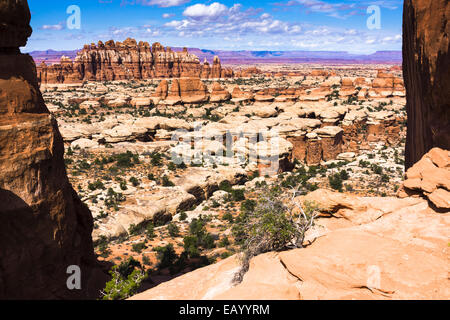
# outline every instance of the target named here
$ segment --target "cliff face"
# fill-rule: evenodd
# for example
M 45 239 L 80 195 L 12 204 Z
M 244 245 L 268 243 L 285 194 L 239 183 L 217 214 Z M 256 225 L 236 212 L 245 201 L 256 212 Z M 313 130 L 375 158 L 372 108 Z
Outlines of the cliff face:
M 29 8 L 26 0 L 1 0 L 0 5 L 0 21 L 6 21 L 6 24 L 0 24 L 0 200 L 1 204 L 0 209 L 0 299 L 74 299 L 97 298 L 106 278 L 94 254 L 91 235 L 93 227 L 93 220 L 90 211 L 80 200 L 68 181 L 63 160 L 64 146 L 55 119 L 49 114 L 39 90 L 35 65 L 31 57 L 20 53 L 19 47 L 24 46 L 31 33 Z M 72 265 L 80 266 L 82 274 L 82 291 L 68 291 L 66 283 L 68 277 L 67 268 Z
M 41 83 L 78 83 L 86 81 L 141 80 L 145 79 L 162 78 L 196 77 L 209 78 L 232 77 L 233 73 L 231 69 L 222 69 L 219 58 L 215 57 L 213 69 L 209 68 L 209 64 L 201 65 L 198 57 L 188 52 L 186 48 L 181 52 L 173 52 L 170 47 L 165 48 L 159 43 L 155 43 L 151 46 L 146 42 L 137 42 L 133 39 L 128 39 L 123 42 L 109 41 L 105 43 L 101 41 L 97 44 L 86 45 L 77 55 L 74 62 L 70 61 L 63 57 L 60 64 L 48 66 L 44 63 L 38 67 L 38 78 Z
M 403 31 L 404 35 L 403 46 L 404 75 L 407 92 L 408 130 L 406 152 L 406 168 L 410 167 L 420 160 L 423 155 L 434 147 L 450 150 L 450 81 L 450 44 L 449 40 L 450 32 L 450 2 L 446 0 L 405 0 L 404 5 L 404 14 Z

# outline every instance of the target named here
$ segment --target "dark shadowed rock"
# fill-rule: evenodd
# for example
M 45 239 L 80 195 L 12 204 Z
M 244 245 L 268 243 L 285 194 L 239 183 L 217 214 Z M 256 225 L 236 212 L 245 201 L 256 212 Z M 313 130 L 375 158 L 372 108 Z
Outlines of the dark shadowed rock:
M 63 142 L 56 121 L 48 111 L 38 87 L 35 64 L 29 55 L 20 54 L 19 47 L 26 45 L 26 38 L 31 34 L 29 9 L 26 1 L 3 1 L 0 5 L 0 177 L 0 299 L 76 299 L 97 298 L 107 278 L 95 256 L 91 235 L 93 227 L 93 218 L 88 208 L 82 203 L 70 184 L 66 172 L 63 158 L 64 150 Z M 70 291 L 66 284 L 68 277 L 67 268 L 73 265 L 81 267 L 82 289 Z
M 450 82 L 450 56 L 449 49 L 450 23 L 450 2 L 446 0 L 406 0 L 404 4 L 403 41 L 404 75 L 407 94 L 408 130 L 406 152 L 406 167 L 409 168 L 422 158 L 424 154 L 434 147 L 438 147 L 449 150 L 450 146 Z

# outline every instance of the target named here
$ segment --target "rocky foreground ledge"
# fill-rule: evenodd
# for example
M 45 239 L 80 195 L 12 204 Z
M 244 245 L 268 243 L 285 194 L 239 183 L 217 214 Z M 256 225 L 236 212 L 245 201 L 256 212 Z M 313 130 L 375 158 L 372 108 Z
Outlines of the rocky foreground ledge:
M 306 196 L 304 200 L 315 201 L 320 200 L 322 217 L 308 235 L 309 246 L 303 249 L 260 255 L 252 260 L 250 270 L 240 285 L 232 286 L 233 275 L 239 270 L 238 256 L 231 257 L 219 263 L 187 274 L 136 296 L 132 300 L 192 299 L 197 300 L 231 300 L 260 299 L 264 300 L 331 299 L 448 299 L 450 295 L 450 284 L 448 279 L 450 224 L 450 213 L 449 208 L 437 212 L 432 201 L 418 191 L 406 198 L 379 198 L 355 197 L 320 189 Z M 440 149 L 434 149 L 422 159 L 439 165 L 441 177 L 450 172 L 450 152 Z M 441 186 L 437 183 L 437 190 L 449 191 L 447 186 Z

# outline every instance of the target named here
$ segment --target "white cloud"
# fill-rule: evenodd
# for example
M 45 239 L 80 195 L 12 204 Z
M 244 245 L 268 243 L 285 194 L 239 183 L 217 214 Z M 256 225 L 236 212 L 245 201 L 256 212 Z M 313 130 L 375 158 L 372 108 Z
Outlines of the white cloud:
M 228 13 L 228 9 L 226 5 L 216 2 L 208 6 L 203 4 L 197 4 L 189 7 L 184 11 L 183 15 L 190 18 L 197 20 L 202 20 L 204 19 L 209 20 L 217 18 Z
M 60 23 L 56 25 L 44 25 L 39 29 L 44 30 L 50 30 L 59 31 L 65 29 L 64 23 L 60 22 L 62 23 Z
M 186 3 L 190 2 L 190 0 L 153 0 L 147 1 L 143 0 L 145 1 L 140 1 L 145 5 L 155 5 L 159 7 L 165 7 L 163 8 L 178 6 L 182 5 Z
M 170 18 L 174 16 L 174 14 L 166 13 L 165 13 L 161 16 L 165 19 L 166 19 Z

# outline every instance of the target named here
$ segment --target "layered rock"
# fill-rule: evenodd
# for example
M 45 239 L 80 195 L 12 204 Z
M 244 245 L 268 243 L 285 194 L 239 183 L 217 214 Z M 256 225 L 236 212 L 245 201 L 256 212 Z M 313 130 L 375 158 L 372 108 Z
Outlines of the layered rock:
M 85 45 L 83 49 L 78 52 L 74 62 L 62 57 L 60 64 L 48 66 L 43 62 L 37 69 L 39 81 L 44 84 L 59 83 L 79 83 L 85 81 L 141 80 L 145 79 L 162 78 L 194 77 L 211 78 L 233 77 L 232 69 L 223 69 L 217 56 L 211 69 L 208 63 L 202 66 L 197 56 L 190 54 L 186 47 L 180 52 L 175 52 L 169 47 L 165 48 L 158 42 L 151 45 L 147 42 L 137 42 L 133 39 L 128 38 L 123 42 L 115 42 L 111 40 L 104 43 L 100 41 L 96 44 Z
M 426 197 L 437 209 L 450 211 L 450 152 L 439 148 L 434 148 L 429 152 L 418 162 L 406 172 L 406 179 L 399 194 L 402 197 L 406 197 L 410 195 L 420 195 Z
M 50 114 L 45 105 L 38 86 L 35 64 L 29 55 L 20 54 L 19 47 L 24 46 L 31 31 L 29 26 L 30 14 L 26 1 L 2 1 L 0 5 L 0 16 L 2 23 L 0 29 L 0 148 L 1 152 L 0 159 L 0 200 L 2 204 L 0 211 L 0 299 L 75 299 L 98 298 L 106 279 L 94 254 L 91 233 L 93 229 L 93 220 L 90 211 L 80 200 L 68 181 L 63 158 L 64 150 L 63 142 L 56 121 Z M 73 265 L 81 267 L 82 290 L 69 290 L 66 283 L 69 276 L 66 272 L 69 266 Z
M 405 93 L 404 85 L 402 80 L 394 76 L 393 74 L 385 73 L 384 70 L 379 70 L 377 76 L 372 83 L 372 89 L 368 93 L 370 97 L 375 98 L 398 97 L 404 97 Z
M 195 104 L 202 103 L 208 101 L 209 97 L 209 93 L 207 88 L 205 84 L 198 78 L 181 78 L 179 79 L 173 79 L 170 89 L 165 99 L 161 96 L 160 104 L 172 105 L 180 103 L 189 104 Z
M 308 233 L 306 241 L 310 243 L 306 248 L 278 253 L 269 253 L 255 257 L 250 264 L 250 269 L 241 284 L 233 285 L 232 280 L 234 275 L 239 269 L 239 258 L 235 256 L 205 268 L 196 270 L 131 298 L 135 300 L 185 299 L 224 300 L 267 300 L 276 299 L 291 300 L 356 299 L 360 300 L 411 299 L 447 299 L 450 295 L 448 284 L 448 259 L 446 252 L 448 245 L 449 228 L 448 215 L 435 214 L 423 199 L 370 198 L 347 196 L 325 190 L 318 190 L 301 200 L 320 201 L 321 218 L 316 221 L 316 227 Z
M 218 102 L 227 101 L 231 99 L 231 94 L 220 85 L 220 83 L 216 82 L 213 85 L 211 94 L 210 98 L 210 102 Z
M 428 1 L 420 0 L 409 0 L 404 2 L 403 43 L 403 69 L 407 95 L 408 130 L 406 152 L 406 168 L 410 167 L 420 160 L 422 156 L 434 147 L 438 147 L 449 150 L 450 146 L 450 85 L 448 79 L 450 79 L 450 23 L 450 2 L 445 0 Z
M 169 88 L 167 80 L 166 81 L 165 79 L 161 81 L 152 97 L 155 104 L 159 103 L 159 101 L 164 100 L 167 98 L 169 90 Z
M 235 87 L 232 93 L 232 97 L 235 102 L 240 102 L 249 101 L 254 99 L 254 95 L 250 92 L 246 92 L 242 91 L 239 87 Z

